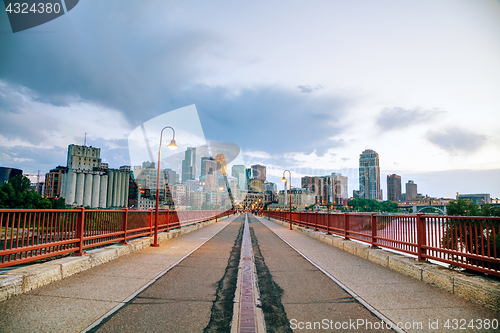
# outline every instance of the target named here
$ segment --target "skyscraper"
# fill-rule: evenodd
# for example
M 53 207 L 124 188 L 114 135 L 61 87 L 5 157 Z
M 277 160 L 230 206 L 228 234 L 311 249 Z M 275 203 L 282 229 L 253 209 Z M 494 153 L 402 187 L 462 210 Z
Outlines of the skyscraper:
M 220 170 L 220 174 L 227 176 L 227 169 L 226 158 L 224 153 L 220 153 L 218 154 L 217 154 L 215 159 L 217 162 L 217 169 Z
M 252 174 L 252 178 L 254 179 L 258 179 L 264 181 L 266 180 L 266 167 L 261 165 L 253 165 L 251 166 Z
M 340 197 L 342 199 L 348 199 L 348 177 L 344 176 L 343 176 L 339 173 L 333 172 L 331 175 L 332 178 L 337 181 L 340 181 L 340 188 L 341 186 Z
M 182 162 L 182 183 L 184 183 L 188 180 L 192 180 L 195 179 L 196 163 L 196 148 L 191 147 L 187 147 L 187 149 L 185 153 L 185 158 Z
M 246 169 L 244 165 L 233 165 L 232 168 L 232 173 L 231 175 L 237 179 L 238 183 L 238 187 L 243 190 L 244 189 L 246 189 L 246 173 L 245 171 Z
M 337 204 L 341 204 L 341 181 L 335 179 L 331 176 L 305 176 L 301 178 L 301 187 L 310 190 L 314 195 L 315 203 L 320 204 L 326 204 L 330 203 Z
M 417 196 L 417 184 L 415 184 L 413 180 L 409 180 L 406 184 L 406 201 L 412 201 L 416 200 Z
M 367 149 L 360 154 L 359 167 L 359 178 L 360 194 L 360 198 L 374 199 L 378 200 L 382 200 L 382 195 L 380 187 L 380 178 L 379 155 L 374 150 Z
M 394 174 L 390 175 L 387 175 L 387 200 L 389 200 L 395 202 L 400 202 L 401 200 L 401 176 Z
M 207 173 L 208 174 L 215 174 L 217 166 L 217 164 L 216 160 L 212 157 L 202 157 L 201 160 L 201 169 L 200 178 L 206 178 Z

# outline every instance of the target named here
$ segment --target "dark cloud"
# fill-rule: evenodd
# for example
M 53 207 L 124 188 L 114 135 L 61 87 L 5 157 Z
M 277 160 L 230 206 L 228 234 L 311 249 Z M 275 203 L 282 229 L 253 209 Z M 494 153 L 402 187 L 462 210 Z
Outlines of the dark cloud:
M 154 3 L 93 1 L 81 3 L 67 15 L 43 25 L 44 29 L 58 32 L 49 34 L 0 34 L 0 79 L 11 86 L 26 87 L 32 95 L 30 99 L 52 106 L 70 105 L 79 101 L 91 103 L 122 112 L 132 128 L 162 113 L 196 103 L 207 140 L 234 142 L 246 149 L 274 151 L 304 151 L 308 153 L 316 149 L 320 154 L 330 147 L 327 139 L 342 132 L 337 124 L 347 101 L 339 97 L 300 93 L 275 87 L 263 86 L 231 94 L 227 88 L 192 84 L 204 76 L 200 64 L 207 57 L 220 55 L 225 40 L 208 30 L 191 29 L 186 25 L 172 24 L 165 13 L 173 6 L 156 2 L 157 10 L 144 9 Z M 25 140 L 35 143 L 43 134 L 39 128 L 46 125 L 41 123 Z M 304 92 L 320 90 L 322 86 L 298 86 Z M 11 102 L 4 113 L 14 109 Z M 41 30 L 42 25 L 29 31 Z
M 315 97 L 299 94 L 275 87 L 263 87 L 243 90 L 237 95 L 227 98 L 228 91 L 223 87 L 216 88 L 205 86 L 197 86 L 177 97 L 176 106 L 179 107 L 191 104 L 196 104 L 205 135 L 209 140 L 234 142 L 244 149 L 257 150 L 265 150 L 270 153 L 302 151 L 308 153 L 314 150 L 325 149 L 339 144 L 328 139 L 333 136 L 340 134 L 345 128 L 340 127 L 339 120 L 345 111 L 348 100 L 336 96 L 320 97 Z
M 175 28 L 165 18 L 165 4 L 157 3 L 158 11 L 144 10 L 153 3 L 91 1 L 82 3 L 72 12 L 42 26 L 31 29 L 25 33 L 9 34 L 0 34 L 0 78 L 12 84 L 23 85 L 43 97 L 43 101 L 56 105 L 68 105 L 69 101 L 81 99 L 94 102 L 110 108 L 118 109 L 125 113 L 129 119 L 141 121 L 144 116 L 149 117 L 164 112 L 172 95 L 177 93 L 198 75 L 197 64 L 200 57 L 205 56 L 219 41 L 218 37 L 207 32 Z M 42 29 L 49 29 L 58 32 L 49 34 L 31 34 Z M 6 16 L 4 11 L 0 16 Z M 3 22 L 0 27 L 5 28 Z
M 436 109 L 432 110 L 423 110 L 419 108 L 411 109 L 407 109 L 399 107 L 392 108 L 384 108 L 376 118 L 376 122 L 381 130 L 386 131 L 401 129 L 409 127 L 420 123 L 424 123 L 430 121 L 435 117 L 442 112 Z
M 432 143 L 438 146 L 446 151 L 451 153 L 460 152 L 473 152 L 481 148 L 482 145 L 487 141 L 487 137 L 483 135 L 477 134 L 464 130 L 457 128 L 450 128 L 443 132 L 429 131 L 426 136 L 427 140 Z
M 317 85 L 314 87 L 313 87 L 309 85 L 301 85 L 296 87 L 299 88 L 302 94 L 303 93 L 311 93 L 315 91 L 317 91 L 323 89 L 323 86 L 319 85 Z

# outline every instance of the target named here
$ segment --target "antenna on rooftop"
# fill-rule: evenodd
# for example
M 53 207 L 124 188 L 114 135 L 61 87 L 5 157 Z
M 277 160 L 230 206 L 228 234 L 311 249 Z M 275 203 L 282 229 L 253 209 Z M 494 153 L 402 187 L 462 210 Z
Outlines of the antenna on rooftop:
M 86 145 L 86 137 L 87 133 L 85 133 L 84 144 L 85 147 Z

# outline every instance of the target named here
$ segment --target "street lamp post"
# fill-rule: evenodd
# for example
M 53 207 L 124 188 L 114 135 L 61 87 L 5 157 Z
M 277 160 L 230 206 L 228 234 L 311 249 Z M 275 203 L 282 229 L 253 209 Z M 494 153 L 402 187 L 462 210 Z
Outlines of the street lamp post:
M 291 188 L 291 172 L 288 170 L 284 170 L 283 172 L 283 176 L 282 181 L 285 182 L 285 199 L 286 197 L 286 183 L 287 181 L 285 177 L 285 172 L 288 171 L 289 175 L 289 201 L 290 207 L 289 214 L 289 226 L 291 231 L 292 229 L 292 207 Z
M 217 222 L 218 210 L 218 194 L 219 190 L 222 191 L 223 189 L 223 187 L 219 187 L 217 188 L 216 189 L 216 211 L 215 222 Z
M 159 246 L 158 241 L 158 224 L 159 202 L 159 198 L 160 178 L 160 172 L 161 150 L 162 138 L 163 130 L 167 128 L 168 128 L 172 129 L 173 133 L 173 137 L 167 148 L 171 149 L 175 149 L 179 148 L 176 143 L 175 138 L 175 131 L 172 127 L 168 126 L 166 126 L 161 130 L 160 141 L 159 147 L 157 169 L 158 167 L 157 176 L 157 183 L 156 198 L 155 221 L 154 243 L 152 245 L 153 247 L 157 247 Z M 168 224 L 167 226 L 167 233 L 168 231 Z

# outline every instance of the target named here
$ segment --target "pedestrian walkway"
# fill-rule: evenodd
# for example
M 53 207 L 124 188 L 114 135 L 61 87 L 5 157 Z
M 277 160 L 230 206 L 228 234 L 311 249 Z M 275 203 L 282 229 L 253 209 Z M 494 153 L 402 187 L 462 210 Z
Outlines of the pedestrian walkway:
M 395 324 L 401 323 L 405 332 L 437 332 L 454 331 L 444 326 L 448 323 L 450 328 L 457 327 L 459 332 L 476 331 L 499 331 L 500 327 L 495 330 L 484 330 L 478 329 L 487 319 L 491 322 L 496 319 L 497 324 L 500 320 L 500 314 L 478 304 L 471 302 L 427 284 L 336 248 L 301 233 L 292 230 L 275 222 L 262 218 L 257 219 L 291 246 L 296 249 L 312 262 L 320 267 L 347 288 Z M 306 322 L 313 319 L 305 317 L 296 319 Z
M 123 304 L 123 302 L 150 283 L 180 260 L 214 236 L 237 217 L 233 216 L 210 225 L 160 244 L 160 248 L 150 247 L 133 253 L 96 267 L 7 300 L 0 303 L 0 332 L 80 332 L 114 308 Z
M 374 332 L 387 331 L 424 332 L 471 331 L 494 332 L 493 325 L 500 317 L 496 312 L 326 244 L 276 223 L 248 214 L 250 240 L 253 256 L 241 251 L 244 228 L 244 215 L 232 217 L 162 243 L 159 248 L 150 247 L 42 287 L 0 303 L 0 332 L 80 332 L 87 329 L 91 332 L 229 332 L 230 325 L 234 325 L 233 311 L 240 258 L 244 261 L 252 257 L 255 265 L 258 289 L 256 305 L 261 307 L 268 331 L 285 332 Z M 479 323 L 485 327 L 487 319 L 490 329 L 479 329 Z M 396 328 L 387 330 L 387 323 Z

